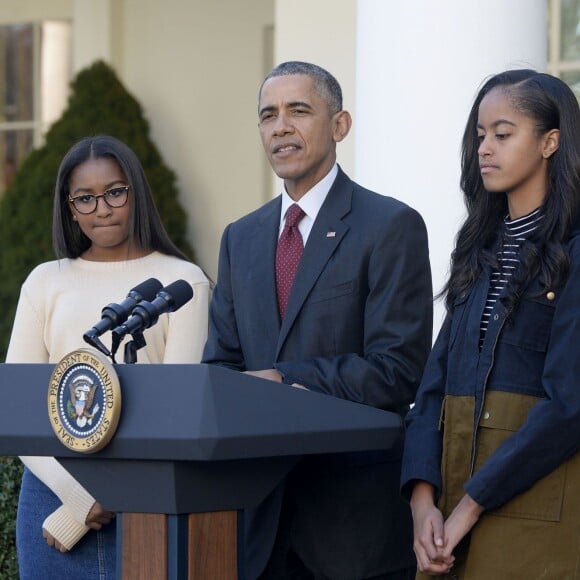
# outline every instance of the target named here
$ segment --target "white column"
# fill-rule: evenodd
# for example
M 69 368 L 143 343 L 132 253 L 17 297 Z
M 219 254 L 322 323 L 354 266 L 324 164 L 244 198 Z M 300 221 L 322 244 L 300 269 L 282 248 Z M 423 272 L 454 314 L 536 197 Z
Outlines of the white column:
M 355 139 L 355 176 L 360 183 L 381 193 L 401 199 L 419 211 L 427 222 L 435 294 L 440 290 L 447 277 L 450 254 L 458 227 L 464 216 L 464 205 L 459 186 L 461 138 L 473 99 L 482 81 L 488 76 L 509 68 L 527 68 L 545 69 L 547 50 L 546 0 L 438 0 L 358 0 L 357 23 L 357 81 Z M 436 307 L 434 332 L 440 327 L 443 308 L 440 302 Z

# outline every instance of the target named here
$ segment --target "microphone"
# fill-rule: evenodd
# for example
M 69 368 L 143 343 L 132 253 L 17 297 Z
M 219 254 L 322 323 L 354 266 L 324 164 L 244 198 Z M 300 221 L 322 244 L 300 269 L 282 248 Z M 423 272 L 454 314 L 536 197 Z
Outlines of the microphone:
M 131 317 L 124 323 L 118 326 L 112 331 L 113 339 L 113 345 L 118 345 L 123 337 L 127 334 L 135 334 L 152 326 L 157 322 L 160 315 L 166 312 L 172 312 L 178 309 L 193 298 L 193 289 L 190 284 L 183 280 L 178 280 L 159 290 L 156 297 L 151 302 L 143 300 L 136 305 L 133 309 Z
M 152 300 L 156 295 L 158 291 L 162 289 L 162 285 L 156 278 L 151 278 L 139 284 L 130 290 L 126 298 L 120 304 L 112 303 L 103 308 L 101 312 L 102 319 L 97 323 L 83 335 L 83 339 L 90 344 L 99 348 L 95 343 L 97 338 L 107 331 L 118 326 L 126 321 L 135 306 L 140 302 L 146 300 Z

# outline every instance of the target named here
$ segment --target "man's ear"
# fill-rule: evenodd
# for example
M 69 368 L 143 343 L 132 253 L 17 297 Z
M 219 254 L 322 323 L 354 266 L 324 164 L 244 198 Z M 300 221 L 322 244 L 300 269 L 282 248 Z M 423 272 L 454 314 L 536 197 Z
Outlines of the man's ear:
M 352 119 L 348 111 L 341 110 L 333 116 L 333 138 L 335 142 L 339 142 L 343 140 L 348 134 L 350 130 L 352 123 Z
M 559 129 L 552 129 L 545 134 L 543 140 L 543 147 L 542 154 L 545 159 L 547 159 L 550 157 L 558 150 L 560 141 L 560 133 Z

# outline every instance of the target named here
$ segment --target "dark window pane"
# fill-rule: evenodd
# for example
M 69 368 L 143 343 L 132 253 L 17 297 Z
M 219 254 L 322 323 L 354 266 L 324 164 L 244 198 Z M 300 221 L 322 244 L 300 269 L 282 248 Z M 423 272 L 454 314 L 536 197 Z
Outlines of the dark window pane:
M 34 111 L 33 82 L 34 73 L 33 68 L 33 25 L 0 26 L 0 121 L 28 121 L 33 120 Z

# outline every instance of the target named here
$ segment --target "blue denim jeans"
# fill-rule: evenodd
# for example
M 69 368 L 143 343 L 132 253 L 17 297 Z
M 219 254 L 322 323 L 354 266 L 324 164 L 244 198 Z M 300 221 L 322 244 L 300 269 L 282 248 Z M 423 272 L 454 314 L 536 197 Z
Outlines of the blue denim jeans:
M 23 477 L 18 507 L 16 538 L 20 580 L 115 580 L 115 567 L 116 527 L 115 522 L 103 527 L 101 531 L 90 530 L 69 552 L 63 554 L 48 545 L 42 535 L 42 524 L 46 517 L 61 505 L 60 500 L 37 478 L 26 468 Z

